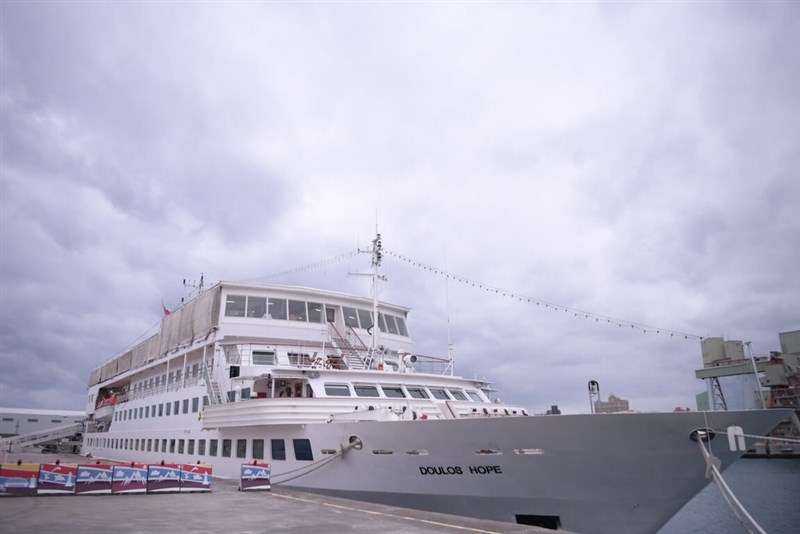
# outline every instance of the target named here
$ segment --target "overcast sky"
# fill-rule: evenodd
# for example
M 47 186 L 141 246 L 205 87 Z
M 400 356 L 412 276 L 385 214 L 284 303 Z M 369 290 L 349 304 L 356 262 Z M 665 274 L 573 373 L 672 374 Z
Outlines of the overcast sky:
M 88 374 L 161 320 L 161 301 L 174 308 L 187 293 L 182 279 L 243 280 L 298 267 L 368 246 L 377 221 L 387 250 L 493 287 L 581 310 L 686 333 L 751 341 L 755 355 L 779 349 L 778 332 L 800 329 L 800 4 L 792 2 L 532 3 L 3 2 L 0 6 L 1 111 L 0 406 L 83 410 Z M 700 342 L 577 317 L 455 282 L 387 254 L 382 299 L 411 307 L 409 326 L 420 354 L 445 355 L 450 331 L 458 373 L 492 379 L 503 400 L 518 402 L 539 413 L 558 403 L 565 412 L 589 412 L 587 381 L 596 379 L 605 398 L 610 392 L 630 400 L 632 408 L 651 411 L 691 406 L 704 385 L 693 376 L 701 364 Z M 367 256 L 272 280 L 369 295 L 367 280 L 346 275 L 369 265 Z

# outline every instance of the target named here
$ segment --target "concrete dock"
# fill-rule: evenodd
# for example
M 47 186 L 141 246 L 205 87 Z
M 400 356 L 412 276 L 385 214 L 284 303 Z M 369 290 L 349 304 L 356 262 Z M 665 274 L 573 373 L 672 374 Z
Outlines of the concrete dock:
M 535 527 L 428 512 L 323 496 L 276 487 L 267 492 L 238 492 L 238 481 L 215 479 L 210 493 L 180 494 L 37 496 L 5 496 L 0 498 L 0 532 L 82 533 L 86 532 L 145 533 L 156 531 L 218 534 L 223 533 L 333 533 L 337 532 L 409 534 L 434 533 L 496 533 L 500 534 L 545 533 L 553 531 Z M 8 455 L 8 462 L 50 463 L 58 459 L 63 463 L 86 463 L 86 458 L 70 455 L 53 455 L 33 452 Z

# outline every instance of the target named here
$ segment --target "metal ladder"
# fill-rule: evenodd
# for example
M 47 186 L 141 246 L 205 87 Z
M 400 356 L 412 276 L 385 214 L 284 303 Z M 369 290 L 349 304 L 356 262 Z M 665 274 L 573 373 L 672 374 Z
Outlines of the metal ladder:
M 341 334 L 332 323 L 328 323 L 331 342 L 334 347 L 346 363 L 349 369 L 368 369 L 370 365 L 369 360 L 362 357 L 360 352 L 368 350 L 353 331 L 352 333 L 352 328 L 348 327 L 352 336 L 359 342 L 360 346 L 356 346 L 346 337 Z

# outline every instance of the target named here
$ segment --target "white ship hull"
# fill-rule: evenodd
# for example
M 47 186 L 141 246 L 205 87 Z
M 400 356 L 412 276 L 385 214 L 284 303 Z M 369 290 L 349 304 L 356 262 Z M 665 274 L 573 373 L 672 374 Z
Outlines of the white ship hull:
M 526 408 L 499 402 L 487 381 L 452 376 L 452 359 L 414 355 L 407 325 L 408 308 L 355 296 L 306 288 L 221 282 L 163 319 L 159 332 L 96 368 L 90 375 L 83 454 L 125 462 L 212 463 L 214 476 L 238 478 L 242 464 L 257 460 L 271 463 L 273 484 L 338 496 L 454 514 L 595 533 L 654 533 L 707 484 L 701 447 L 690 438 L 696 429 L 713 429 L 717 436 L 708 443 L 725 468 L 743 453 L 729 451 L 726 430 L 734 424 L 750 435 L 764 435 L 789 413 L 777 410 L 742 412 L 531 416 Z M 377 281 L 380 241 L 375 240 L 373 281 Z
M 711 452 L 720 459 L 724 470 L 743 453 L 730 451 L 725 431 L 729 425 L 741 426 L 746 434 L 763 435 L 787 415 L 778 409 L 765 411 L 644 414 L 574 415 L 401 421 L 376 421 L 235 427 L 218 430 L 172 429 L 151 433 L 157 439 L 238 441 L 282 439 L 290 444 L 296 439 L 309 439 L 314 459 L 298 462 L 288 450 L 287 460 L 271 460 L 273 484 L 346 498 L 517 523 L 551 524 L 572 532 L 654 533 L 707 484 L 704 461 L 698 444 L 689 438 L 694 429 L 712 428 L 718 434 L 710 443 Z M 241 465 L 250 461 L 251 448 L 247 457 L 214 457 L 126 450 L 124 457 L 114 457 L 113 452 L 96 449 L 93 454 L 123 461 L 192 463 L 200 459 L 213 464 L 215 476 L 238 478 Z M 353 435 L 361 441 L 361 449 L 347 448 Z

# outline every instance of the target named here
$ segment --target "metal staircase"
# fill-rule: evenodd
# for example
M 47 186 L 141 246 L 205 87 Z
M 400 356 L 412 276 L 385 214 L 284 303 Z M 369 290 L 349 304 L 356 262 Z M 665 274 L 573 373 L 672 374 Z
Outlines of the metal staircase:
M 348 331 L 346 336 L 341 334 L 332 323 L 329 323 L 329 334 L 332 344 L 346 364 L 349 369 L 369 369 L 371 362 L 371 358 L 362 357 L 361 353 L 368 353 L 368 349 L 352 329 L 348 326 Z
M 41 431 L 33 432 L 0 439 L 0 451 L 11 451 L 12 447 L 21 448 L 75 435 L 83 431 L 83 423 L 75 423 L 73 424 L 55 427 Z
M 222 390 L 219 384 L 212 376 L 208 366 L 203 366 L 203 377 L 205 381 L 208 393 L 209 401 L 211 405 L 221 404 L 227 402 L 227 396 L 223 395 Z

